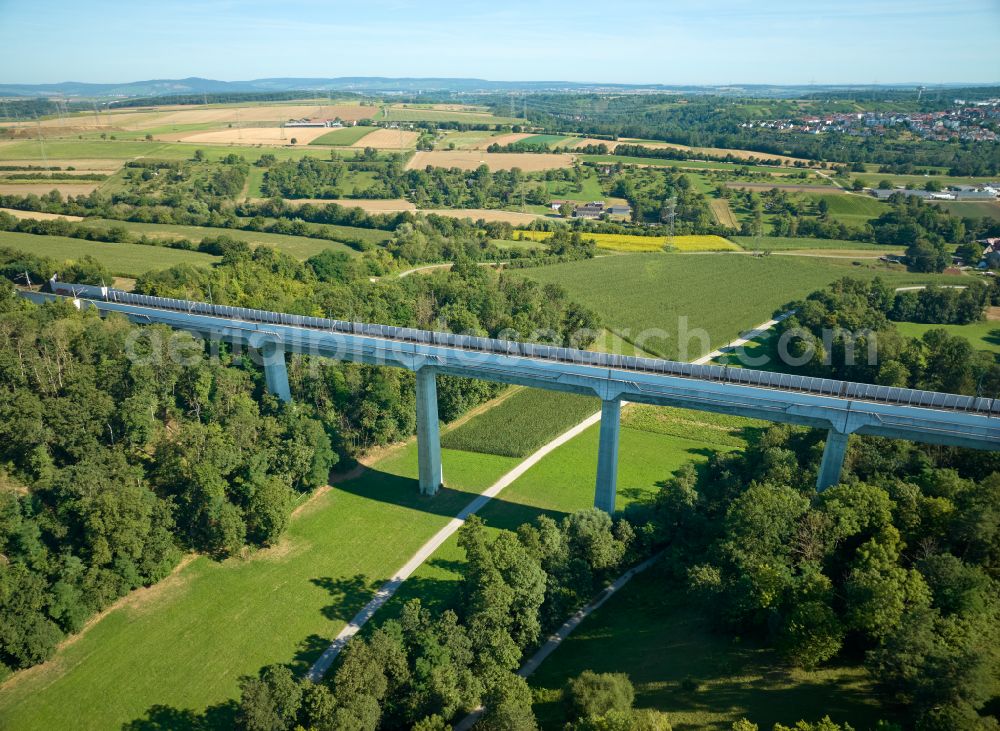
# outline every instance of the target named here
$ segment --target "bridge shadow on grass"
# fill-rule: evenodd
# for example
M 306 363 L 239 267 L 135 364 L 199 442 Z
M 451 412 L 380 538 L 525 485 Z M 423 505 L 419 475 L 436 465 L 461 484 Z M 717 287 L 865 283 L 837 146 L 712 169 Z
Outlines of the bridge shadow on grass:
M 444 487 L 434 496 L 420 495 L 417 480 L 370 469 L 359 477 L 336 485 L 335 489 L 359 497 L 452 519 L 479 495 L 479 491 L 460 490 Z M 565 515 L 566 511 L 548 510 L 531 505 L 505 500 L 502 495 L 493 498 L 477 513 L 492 526 L 514 530 L 522 523 L 531 521 L 541 513 L 557 519 Z M 586 504 L 579 505 L 578 510 L 590 507 L 589 499 Z M 447 475 L 447 463 L 444 467 Z

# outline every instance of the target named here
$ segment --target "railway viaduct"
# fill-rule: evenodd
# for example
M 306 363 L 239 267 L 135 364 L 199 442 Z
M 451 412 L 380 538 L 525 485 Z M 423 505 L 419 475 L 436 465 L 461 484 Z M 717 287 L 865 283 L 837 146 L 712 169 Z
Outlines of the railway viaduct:
M 436 386 L 437 374 L 463 376 L 600 397 L 602 408 L 594 506 L 613 513 L 615 504 L 621 403 L 627 401 L 730 414 L 827 430 L 825 448 L 816 486 L 821 491 L 839 481 L 849 436 L 854 433 L 987 450 L 1000 450 L 1000 399 L 980 398 L 740 369 L 594 353 L 573 349 L 295 315 L 129 293 L 104 287 L 67 284 L 52 280 L 49 292 L 20 291 L 22 296 L 37 302 L 61 298 L 71 300 L 78 308 L 95 307 L 101 314 L 118 313 L 139 324 L 159 323 L 204 337 L 256 349 L 262 357 L 267 389 L 281 400 L 290 400 L 285 353 L 300 353 L 363 363 L 404 368 L 415 372 L 419 477 L 420 492 L 433 496 L 443 482 Z

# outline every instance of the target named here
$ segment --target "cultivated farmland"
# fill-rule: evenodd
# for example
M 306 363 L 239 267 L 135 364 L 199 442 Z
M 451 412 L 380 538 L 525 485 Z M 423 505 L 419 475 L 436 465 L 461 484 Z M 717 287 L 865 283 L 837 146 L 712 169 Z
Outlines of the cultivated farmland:
M 355 141 L 351 146 L 355 148 L 370 147 L 376 149 L 390 149 L 394 150 L 407 149 L 414 147 L 419 136 L 417 132 L 407 130 L 387 129 L 378 129 Z
M 509 170 L 515 167 L 527 172 L 570 167 L 573 162 L 573 156 L 566 154 L 499 153 L 489 153 L 472 150 L 456 150 L 452 151 L 417 151 L 407 164 L 407 169 L 421 169 L 427 166 L 473 170 L 485 164 L 490 170 Z
M 740 251 L 741 247 L 726 239 L 713 235 L 683 235 L 670 238 L 663 236 L 644 236 L 625 234 L 607 234 L 582 232 L 582 238 L 594 240 L 599 248 L 607 250 L 632 253 L 662 251 L 668 244 L 678 251 Z M 525 239 L 542 242 L 552 236 L 551 232 L 533 231 L 519 231 L 515 235 Z
M 357 126 L 353 127 L 346 127 L 326 132 L 320 136 L 312 140 L 310 144 L 319 145 L 344 146 L 350 146 L 362 139 L 365 136 L 374 131 L 374 127 L 362 126 Z
M 570 428 L 601 409 L 598 399 L 563 392 L 531 389 L 520 389 L 500 403 L 482 414 L 443 435 L 442 447 L 514 457 L 525 457 Z
M 324 128 L 247 127 L 197 133 L 183 137 L 180 141 L 192 144 L 272 145 L 291 145 L 291 139 L 295 139 L 297 144 L 309 144 L 329 131 Z
M 136 277 L 150 270 L 166 268 L 179 264 L 206 265 L 219 261 L 219 257 L 192 251 L 134 244 L 91 241 L 67 237 L 49 236 L 0 231 L 0 247 L 8 247 L 61 261 L 68 260 L 77 260 L 87 255 L 91 256 L 109 269 L 115 276 Z
M 879 276 L 897 286 L 938 281 L 955 281 L 950 277 L 916 274 L 874 266 L 853 266 L 849 260 L 788 257 L 757 257 L 724 255 L 666 256 L 658 254 L 638 254 L 630 256 L 614 256 L 516 271 L 520 275 L 540 282 L 564 285 L 571 297 L 595 310 L 604 321 L 604 325 L 626 339 L 659 356 L 683 360 L 692 360 L 736 338 L 741 331 L 769 319 L 777 308 L 847 275 L 868 279 Z

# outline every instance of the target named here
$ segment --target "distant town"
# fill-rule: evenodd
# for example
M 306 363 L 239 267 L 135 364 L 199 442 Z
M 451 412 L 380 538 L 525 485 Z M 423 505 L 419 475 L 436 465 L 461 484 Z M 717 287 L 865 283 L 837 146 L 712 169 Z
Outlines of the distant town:
M 954 108 L 942 111 L 924 112 L 891 112 L 877 111 L 846 113 L 835 113 L 797 118 L 752 121 L 743 123 L 739 126 L 746 129 L 761 128 L 816 134 L 836 132 L 860 136 L 881 136 L 890 131 L 907 131 L 924 139 L 946 141 L 957 139 L 964 141 L 995 141 L 1000 139 L 1000 99 L 995 98 L 975 103 L 968 103 L 960 99 L 954 101 Z

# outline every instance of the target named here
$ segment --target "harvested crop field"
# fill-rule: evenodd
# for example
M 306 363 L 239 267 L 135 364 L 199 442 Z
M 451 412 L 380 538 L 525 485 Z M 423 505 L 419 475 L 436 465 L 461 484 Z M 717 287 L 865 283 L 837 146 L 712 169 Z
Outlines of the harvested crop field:
M 613 152 L 619 143 L 615 141 L 592 138 L 580 138 L 573 145 L 573 149 L 577 149 L 588 146 L 605 145 L 610 152 Z
M 515 167 L 527 172 L 570 167 L 574 159 L 572 155 L 564 154 L 502 153 L 489 153 L 472 150 L 457 150 L 453 151 L 417 151 L 407 164 L 407 169 L 420 169 L 427 166 L 473 170 L 484 164 L 492 171 L 501 170 L 509 170 Z
M 300 144 L 307 144 L 329 132 L 329 128 L 301 128 L 262 127 L 258 128 L 236 128 L 207 132 L 201 132 L 184 136 L 177 141 L 201 144 L 290 145 L 293 138 Z
M 66 215 L 56 214 L 34 211 L 26 211 L 14 209 L 0 208 L 0 212 L 8 214 L 16 218 L 31 220 L 52 220 L 60 218 L 71 221 L 83 221 L 83 217 L 71 215 Z
M 544 216 L 537 214 L 490 209 L 421 209 L 419 213 L 430 214 L 460 219 L 468 218 L 474 221 L 483 220 L 490 222 L 505 222 L 513 224 L 528 224 Z
M 475 149 L 484 149 L 493 144 L 497 144 L 503 146 L 516 143 L 527 138 L 537 136 L 529 133 L 508 133 L 490 137 L 482 142 Z
M 348 104 L 334 105 L 298 104 L 277 104 L 273 105 L 234 106 L 212 106 L 197 108 L 170 107 L 133 111 L 74 115 L 59 119 L 50 119 L 39 122 L 21 123 L 20 126 L 69 127 L 76 129 L 116 129 L 133 131 L 162 126 L 196 124 L 238 124 L 244 122 L 282 122 L 289 119 L 308 118 L 332 119 L 338 117 L 344 120 L 359 120 L 373 117 L 377 110 L 373 107 Z
M 97 182 L 83 183 L 68 183 L 60 181 L 40 181 L 36 183 L 0 183 L 0 195 L 22 195 L 35 194 L 40 196 L 57 189 L 62 195 L 88 195 L 102 184 Z
M 358 148 L 390 149 L 406 149 L 414 147 L 419 136 L 417 132 L 393 129 L 377 129 L 355 142 L 350 146 Z
M 727 200 L 720 198 L 710 200 L 710 207 L 713 214 L 719 224 L 731 228 L 738 228 L 739 225 L 731 209 Z
M 806 159 L 774 154 L 727 148 L 695 147 L 667 142 L 632 139 L 620 139 L 617 144 L 630 144 L 653 148 L 670 148 L 688 151 L 696 154 L 718 156 L 730 155 L 735 158 L 743 160 L 756 159 L 780 160 L 786 163 L 791 164 L 797 161 L 802 162 L 811 162 Z

